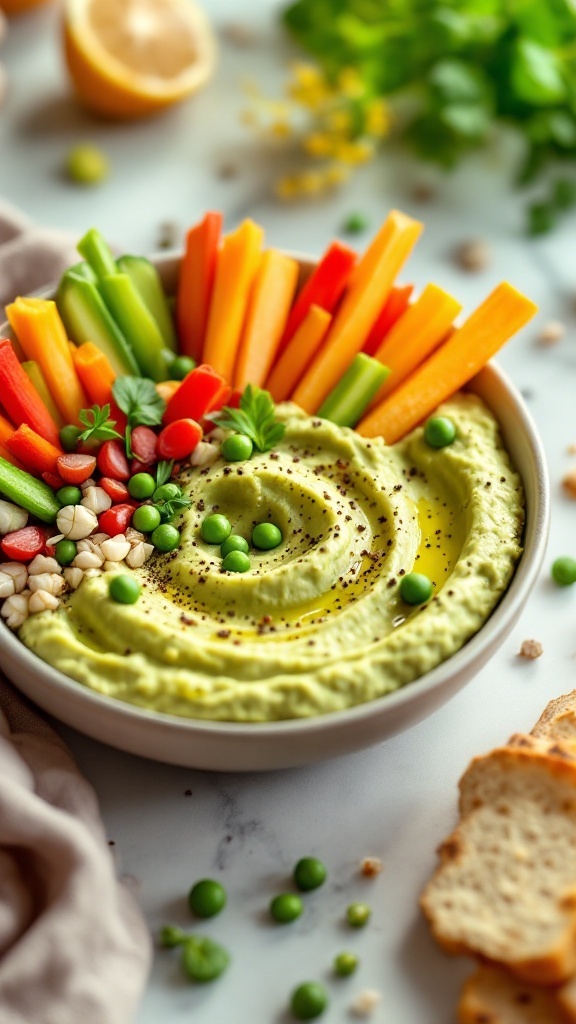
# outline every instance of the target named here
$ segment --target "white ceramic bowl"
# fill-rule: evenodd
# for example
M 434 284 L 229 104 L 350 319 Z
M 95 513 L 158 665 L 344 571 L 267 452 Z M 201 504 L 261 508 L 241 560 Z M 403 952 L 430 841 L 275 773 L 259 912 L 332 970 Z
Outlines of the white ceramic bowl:
M 224 771 L 258 771 L 291 767 L 330 758 L 373 745 L 416 723 L 440 706 L 477 673 L 502 643 L 518 619 L 539 572 L 545 552 L 549 519 L 549 484 L 542 445 L 521 396 L 500 369 L 492 362 L 476 376 L 470 386 L 486 403 L 498 419 L 508 451 L 523 480 L 526 498 L 526 522 L 523 554 L 509 589 L 483 627 L 461 650 L 423 677 L 391 694 L 347 710 L 306 719 L 257 724 L 213 723 L 151 712 L 99 694 L 66 677 L 31 653 L 4 624 L 0 623 L 0 665 L 18 689 L 51 715 L 91 737 L 125 751 L 164 762 L 195 768 Z M 179 258 L 167 254 L 156 261 L 168 291 L 174 291 Z M 311 265 L 301 259 L 304 275 Z M 0 336 L 11 333 L 3 324 Z

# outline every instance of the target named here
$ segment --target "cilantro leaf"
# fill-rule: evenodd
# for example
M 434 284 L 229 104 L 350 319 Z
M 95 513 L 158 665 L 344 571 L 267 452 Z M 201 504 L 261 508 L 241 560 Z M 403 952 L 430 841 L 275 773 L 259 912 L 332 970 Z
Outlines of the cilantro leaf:
M 272 450 L 283 438 L 285 431 L 285 425 L 276 420 L 276 408 L 270 393 L 253 385 L 248 385 L 241 396 L 239 408 L 235 409 L 227 407 L 212 416 L 212 420 L 220 426 L 248 436 L 252 441 L 255 447 L 261 452 Z
M 134 426 L 141 425 L 155 426 L 160 424 L 166 408 L 166 403 L 158 393 L 153 383 L 150 379 L 142 377 L 122 376 L 115 379 L 112 388 L 113 396 L 119 408 L 126 414 L 128 421 L 126 432 L 126 448 L 128 458 L 132 457 L 131 446 L 131 431 Z
M 175 517 L 176 513 L 190 507 L 192 503 L 190 498 L 181 493 L 179 496 L 162 503 L 156 503 L 155 507 L 160 511 L 161 522 L 169 522 Z
M 159 462 L 156 467 L 156 486 L 157 488 L 169 481 L 172 475 L 174 464 L 174 460 L 168 461 L 164 460 Z
M 116 421 L 109 418 L 110 414 L 110 403 L 101 407 L 95 404 L 89 409 L 84 409 L 80 411 L 79 416 L 80 421 L 86 428 L 79 436 L 79 440 L 86 442 L 90 440 L 108 440 L 122 437 L 122 435 L 114 429 Z

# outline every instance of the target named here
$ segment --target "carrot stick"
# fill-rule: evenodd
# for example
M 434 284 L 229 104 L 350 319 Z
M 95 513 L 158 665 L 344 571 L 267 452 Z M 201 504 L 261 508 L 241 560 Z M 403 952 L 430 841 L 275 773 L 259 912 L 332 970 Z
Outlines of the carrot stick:
M 56 445 L 59 443 L 59 429 L 24 371 L 15 353 L 12 341 L 8 339 L 0 339 L 0 400 L 11 421 L 17 426 L 25 422 L 43 437 Z
M 271 248 L 264 254 L 252 288 L 241 338 L 234 375 L 234 388 L 242 389 L 249 383 L 262 386 L 269 372 L 285 326 L 296 288 L 299 270 L 297 261 Z
M 261 250 L 264 232 L 262 228 L 247 218 L 236 230 L 225 237 L 218 257 L 203 353 L 203 362 L 209 365 L 231 383 L 238 350 L 238 346 L 250 293 L 261 259 Z
M 291 311 L 277 353 L 282 353 L 313 305 L 319 306 L 329 312 L 333 311 L 343 293 L 358 255 L 351 248 L 336 240 L 329 247 L 314 269 L 299 293 Z
M 7 420 L 4 416 L 0 415 L 0 444 L 4 444 L 10 436 L 14 433 L 16 428 Z
M 90 402 L 103 406 L 110 402 L 112 385 L 117 375 L 104 352 L 92 342 L 86 342 L 74 349 L 72 354 L 74 365 L 79 378 L 88 396 Z
M 74 366 L 65 329 L 54 301 L 31 298 L 19 298 L 5 309 L 10 323 L 28 359 L 36 361 L 41 368 L 52 396 L 66 423 L 78 423 L 78 412 L 87 406 L 86 397 L 78 379 Z
M 22 363 L 22 368 L 35 388 L 57 426 L 60 427 L 64 426 L 64 421 L 52 397 L 41 369 L 37 362 L 30 360 Z
M 0 443 L 0 457 L 10 463 L 17 468 L 23 470 L 24 468 L 18 460 L 12 454 L 4 444 Z
M 364 436 L 383 436 L 390 445 L 402 437 L 435 409 L 443 401 L 469 381 L 509 338 L 527 323 L 537 311 L 537 307 L 527 298 L 504 281 L 492 292 L 459 329 L 454 332 L 429 358 L 404 381 L 394 393 L 382 402 L 360 422 L 356 429 Z
M 373 406 L 396 389 L 400 383 L 416 369 L 447 336 L 455 318 L 462 308 L 461 304 L 441 288 L 429 283 L 418 298 L 395 323 L 374 355 L 376 358 L 390 369 L 390 374 L 378 392 Z
M 374 355 L 387 333 L 407 308 L 413 289 L 414 285 L 393 286 L 373 327 L 363 347 L 363 351 L 369 355 Z
M 352 272 L 347 290 L 333 320 L 327 339 L 305 374 L 292 397 L 307 413 L 314 413 L 342 376 L 355 356 L 361 349 L 388 295 L 395 277 L 412 249 L 423 228 L 421 223 L 397 211 L 392 211 L 369 248 Z
M 319 349 L 328 331 L 332 318 L 331 314 L 317 305 L 312 305 L 306 316 L 289 341 L 285 349 L 275 363 L 271 373 L 266 382 L 266 388 L 271 394 L 275 402 L 280 402 L 289 398 L 294 388 Z
M 31 472 L 37 475 L 46 472 L 57 474 L 57 458 L 63 454 L 62 449 L 55 446 L 41 437 L 25 424 L 21 424 L 18 428 L 6 442 L 9 451 Z
M 181 263 L 176 299 L 176 319 L 181 353 L 192 357 L 199 363 L 202 359 L 202 353 L 215 274 L 223 218 L 221 212 L 208 212 L 200 223 L 191 228 L 187 233 L 185 254 Z

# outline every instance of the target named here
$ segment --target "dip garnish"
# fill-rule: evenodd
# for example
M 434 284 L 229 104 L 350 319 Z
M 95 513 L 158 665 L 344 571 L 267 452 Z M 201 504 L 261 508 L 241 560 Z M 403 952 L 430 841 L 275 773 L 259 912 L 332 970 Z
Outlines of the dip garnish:
M 282 440 L 285 432 L 285 425 L 277 421 L 275 405 L 270 393 L 252 385 L 248 385 L 242 393 L 238 410 L 225 405 L 222 411 L 215 414 L 212 418 L 218 426 L 235 431 L 240 434 L 246 435 L 260 452 L 265 452 L 273 449 L 278 442 Z

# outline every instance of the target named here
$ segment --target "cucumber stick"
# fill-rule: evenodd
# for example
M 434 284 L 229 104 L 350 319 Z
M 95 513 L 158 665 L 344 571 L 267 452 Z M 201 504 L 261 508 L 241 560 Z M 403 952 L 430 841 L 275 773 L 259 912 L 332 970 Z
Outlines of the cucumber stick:
M 354 427 L 360 420 L 381 386 L 390 374 L 390 370 L 376 359 L 360 352 L 355 358 L 335 388 L 331 391 L 318 411 L 318 416 L 341 426 Z
M 61 280 L 56 297 L 57 306 L 69 336 L 78 344 L 90 341 L 97 345 L 107 357 L 117 375 L 139 375 L 139 368 L 129 345 L 123 333 L 108 309 L 95 283 L 89 279 L 84 269 L 85 263 L 67 270 Z
M 6 460 L 0 457 L 0 491 L 10 500 L 42 521 L 49 524 L 54 523 L 61 506 L 52 488 L 25 471 L 14 466 Z
M 153 265 L 145 258 L 126 255 L 117 260 L 117 266 L 119 271 L 128 275 L 157 325 L 162 335 L 165 346 L 176 354 L 177 350 L 177 341 L 172 317 L 159 273 Z
M 87 262 L 98 280 L 110 274 L 114 274 L 117 269 L 116 263 L 109 247 L 100 232 L 96 229 L 92 228 L 83 236 L 77 246 L 79 252 Z
M 100 279 L 99 288 L 106 305 L 128 340 L 142 374 L 156 381 L 165 380 L 167 375 L 166 351 L 163 338 L 159 328 L 129 276 L 124 273 L 114 273 Z

